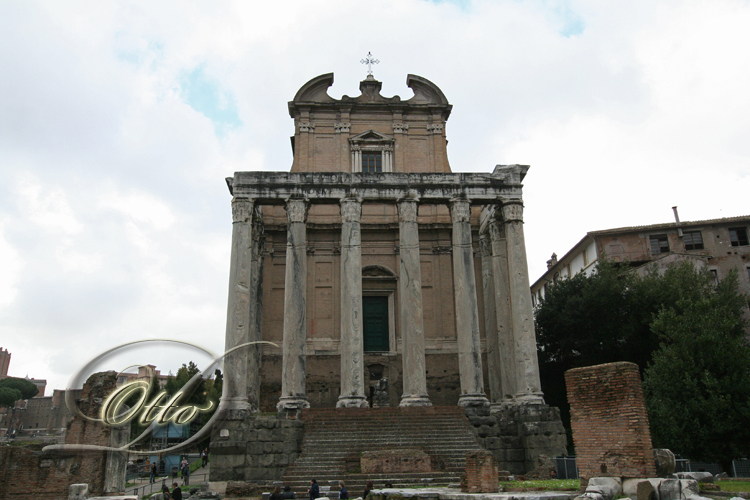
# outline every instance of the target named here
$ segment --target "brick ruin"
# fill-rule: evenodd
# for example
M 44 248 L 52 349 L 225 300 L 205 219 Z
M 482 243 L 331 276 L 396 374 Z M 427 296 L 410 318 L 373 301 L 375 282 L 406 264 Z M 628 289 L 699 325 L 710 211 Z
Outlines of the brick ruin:
M 0 500 L 35 500 L 41 498 L 52 500 L 67 500 L 70 484 L 89 483 L 89 494 L 96 496 L 111 492 L 124 491 L 126 457 L 120 454 L 104 452 L 88 452 L 75 454 L 65 450 L 44 452 L 40 446 L 8 446 L 0 448 Z M 65 444 L 80 444 L 105 446 L 120 445 L 129 433 L 76 417 L 67 426 Z M 115 389 L 116 373 L 111 371 L 92 374 L 84 385 L 77 403 L 82 413 L 92 417 L 98 417 L 102 402 Z
M 609 477 L 632 478 L 655 477 L 656 471 L 649 426 L 638 366 L 628 362 L 618 362 L 568 370 L 565 376 L 571 412 L 571 422 L 579 472 L 583 484 L 593 477 Z

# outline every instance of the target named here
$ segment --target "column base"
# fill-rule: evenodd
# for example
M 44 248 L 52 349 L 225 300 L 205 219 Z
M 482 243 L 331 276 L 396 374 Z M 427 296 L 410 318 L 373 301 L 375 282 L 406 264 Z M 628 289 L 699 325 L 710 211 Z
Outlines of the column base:
M 481 393 L 474 393 L 470 394 L 463 394 L 459 397 L 458 406 L 465 408 L 470 407 L 489 408 L 491 404 L 485 394 Z
M 366 408 L 370 406 L 367 400 L 364 396 L 339 396 L 336 406 L 338 408 Z
M 219 406 L 221 410 L 241 410 L 250 412 L 254 411 L 252 407 L 246 398 L 221 398 Z
M 504 412 L 510 410 L 516 406 L 516 404 L 513 399 L 504 399 L 499 402 L 491 403 L 490 410 L 491 414 Z
M 527 405 L 531 404 L 538 405 L 546 405 L 542 393 L 526 393 L 524 394 L 518 394 L 513 398 L 513 402 L 517 405 Z
M 310 408 L 310 405 L 306 398 L 294 397 L 281 397 L 277 406 L 277 411 L 280 412 L 299 411 L 305 409 Z
M 402 407 L 418 407 L 433 406 L 427 395 L 402 395 L 402 397 L 399 406 Z

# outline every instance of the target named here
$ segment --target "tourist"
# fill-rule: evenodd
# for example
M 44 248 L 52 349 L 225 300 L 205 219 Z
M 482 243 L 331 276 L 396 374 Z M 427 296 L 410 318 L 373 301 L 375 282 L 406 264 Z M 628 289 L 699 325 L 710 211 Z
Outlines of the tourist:
M 202 463 L 202 467 L 206 467 L 208 460 L 208 451 L 206 447 L 201 454 Z
M 162 499 L 165 500 L 171 500 L 171 497 L 169 489 L 167 485 L 164 485 L 162 488 Z
M 274 489 L 270 496 L 270 500 L 283 500 L 283 496 L 281 492 L 281 487 L 277 485 Z
M 339 484 L 340 489 L 339 494 L 339 500 L 348 500 L 349 498 L 348 492 L 345 486 L 343 481 L 340 481 Z
M 320 496 L 319 486 L 318 486 L 317 482 L 315 479 L 311 480 L 311 486 L 308 491 L 309 493 L 309 498 L 310 500 L 314 500 Z
M 155 461 L 151 463 L 150 472 L 150 484 L 152 484 L 155 482 L 155 478 L 157 473 L 157 469 Z
M 295 500 L 296 496 L 295 492 L 292 491 L 290 486 L 285 486 L 282 494 L 282 498 L 285 500 Z
M 373 483 L 372 481 L 368 481 L 362 497 L 364 499 L 362 500 L 366 500 L 367 496 L 372 489 L 374 489 Z
M 189 463 L 186 456 L 185 456 L 180 464 L 180 468 L 182 473 L 183 483 L 183 485 L 189 485 L 190 464 Z
M 173 483 L 172 500 L 182 500 L 182 495 L 181 490 L 178 486 L 176 482 Z

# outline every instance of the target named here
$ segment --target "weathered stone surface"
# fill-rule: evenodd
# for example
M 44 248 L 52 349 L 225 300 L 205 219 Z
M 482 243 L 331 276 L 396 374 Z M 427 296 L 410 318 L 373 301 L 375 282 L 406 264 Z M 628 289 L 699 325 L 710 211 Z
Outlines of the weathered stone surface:
M 676 466 L 675 456 L 669 449 L 654 449 L 653 451 L 657 476 L 664 477 L 674 473 Z
M 68 500 L 86 500 L 88 497 L 88 493 L 89 487 L 87 483 L 80 483 L 78 484 L 71 484 L 69 487 Z
M 226 487 L 225 496 L 229 498 L 236 497 L 260 497 L 263 492 L 263 488 L 254 483 L 243 482 L 239 481 L 229 481 Z
M 426 472 L 431 472 L 431 460 L 429 456 L 421 450 L 413 449 L 400 449 L 396 450 L 367 451 L 362 453 L 360 460 L 362 474 L 395 473 Z
M 689 479 L 694 480 L 698 482 L 705 483 L 714 483 L 714 477 L 711 473 L 707 472 L 682 472 L 674 475 L 680 479 Z
M 622 482 L 621 478 L 617 477 L 595 477 L 589 479 L 586 489 L 586 493 L 598 493 L 606 500 L 611 500 L 623 493 Z
M 556 465 L 554 460 L 542 454 L 537 457 L 535 468 L 525 473 L 525 477 L 528 479 L 551 479 L 557 477 L 556 472 Z

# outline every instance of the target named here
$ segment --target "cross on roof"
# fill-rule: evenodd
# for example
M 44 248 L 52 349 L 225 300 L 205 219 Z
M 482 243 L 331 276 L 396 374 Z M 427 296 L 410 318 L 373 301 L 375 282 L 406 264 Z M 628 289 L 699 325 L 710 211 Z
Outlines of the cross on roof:
M 366 64 L 368 67 L 368 75 L 372 75 L 373 74 L 372 69 L 372 65 L 374 64 L 378 64 L 379 60 L 373 58 L 373 57 L 370 51 L 368 54 L 366 58 L 361 60 L 361 64 Z

